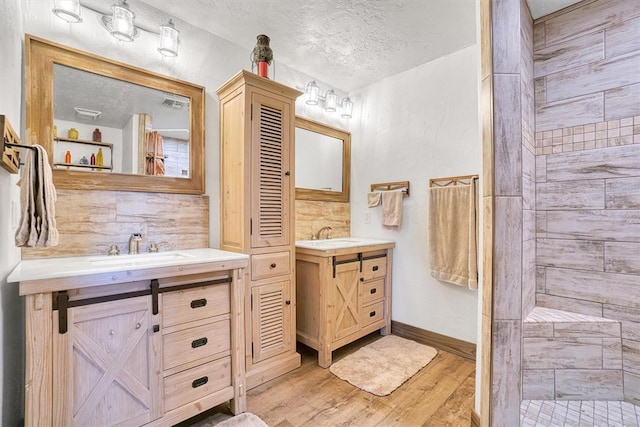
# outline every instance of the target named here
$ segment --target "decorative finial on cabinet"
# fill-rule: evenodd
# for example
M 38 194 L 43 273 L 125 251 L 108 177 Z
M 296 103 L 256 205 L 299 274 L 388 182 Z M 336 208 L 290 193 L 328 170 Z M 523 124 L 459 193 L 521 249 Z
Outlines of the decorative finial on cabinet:
M 269 47 L 270 39 L 267 35 L 262 34 L 257 36 L 257 42 L 252 52 L 252 69 L 254 69 L 257 63 L 258 71 L 258 75 L 262 77 L 268 78 L 268 67 L 271 63 L 273 59 L 273 50 Z

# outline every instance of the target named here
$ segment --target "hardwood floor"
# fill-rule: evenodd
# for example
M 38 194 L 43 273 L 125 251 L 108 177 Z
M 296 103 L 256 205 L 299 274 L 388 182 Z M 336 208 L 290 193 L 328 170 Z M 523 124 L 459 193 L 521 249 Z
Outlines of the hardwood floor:
M 298 350 L 302 356 L 302 366 L 296 370 L 248 391 L 248 411 L 257 415 L 272 427 L 327 426 L 355 426 L 359 427 L 380 426 L 405 426 L 466 427 L 470 425 L 470 415 L 474 402 L 475 374 L 475 362 L 447 352 L 439 350 L 437 355 L 428 365 L 388 396 L 379 397 L 363 391 L 336 377 L 327 369 L 320 368 L 317 364 L 317 352 L 299 343 Z M 334 362 L 381 336 L 376 332 L 332 353 Z M 220 411 L 228 412 L 228 408 L 220 406 L 183 425 L 190 425 Z

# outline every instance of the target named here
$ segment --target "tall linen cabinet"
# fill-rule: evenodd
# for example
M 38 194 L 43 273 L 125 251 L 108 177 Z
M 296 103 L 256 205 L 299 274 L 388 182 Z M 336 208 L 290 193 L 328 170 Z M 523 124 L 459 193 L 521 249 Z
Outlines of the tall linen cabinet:
M 295 249 L 294 199 L 295 195 L 294 166 L 294 146 L 295 100 L 302 92 L 243 70 L 235 75 L 217 90 L 220 101 L 221 152 L 220 156 L 221 180 L 221 249 L 249 254 L 250 258 L 245 291 L 245 361 L 247 390 L 300 366 L 300 355 L 296 352 Z

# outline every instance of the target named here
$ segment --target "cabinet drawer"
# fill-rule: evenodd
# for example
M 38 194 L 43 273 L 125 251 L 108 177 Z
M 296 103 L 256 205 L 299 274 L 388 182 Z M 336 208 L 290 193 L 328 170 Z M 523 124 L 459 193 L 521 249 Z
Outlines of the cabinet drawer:
M 257 280 L 284 275 L 289 274 L 291 270 L 290 263 L 290 251 L 273 253 L 253 255 L 251 257 L 251 274 L 252 280 Z
M 228 313 L 230 312 L 230 305 L 229 284 L 225 283 L 224 284 L 212 285 L 188 289 L 169 292 L 162 294 L 162 307 L 163 325 L 166 327 Z
M 360 315 L 361 327 L 365 327 L 371 324 L 381 320 L 384 318 L 384 301 L 380 301 L 380 302 L 369 305 L 362 308 Z
M 386 276 L 386 267 L 387 257 L 382 257 L 380 258 L 376 258 L 363 261 L 362 273 L 364 280 L 368 280 L 372 279 Z
M 164 378 L 164 398 L 165 412 L 167 412 L 231 385 L 231 357 L 224 357 L 224 358 L 208 363 L 199 366 Z
M 186 363 L 205 357 L 223 352 L 229 352 L 230 348 L 230 320 L 226 319 L 218 322 L 208 324 L 168 334 L 163 337 L 163 355 L 164 369 L 170 369 L 179 365 Z
M 373 281 L 362 283 L 362 303 L 365 304 L 384 298 L 385 284 L 385 279 L 378 279 Z

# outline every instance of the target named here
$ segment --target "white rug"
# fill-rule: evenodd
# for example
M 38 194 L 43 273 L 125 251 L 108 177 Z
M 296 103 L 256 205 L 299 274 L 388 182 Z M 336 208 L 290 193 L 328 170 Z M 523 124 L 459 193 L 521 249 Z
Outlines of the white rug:
M 388 395 L 410 378 L 433 359 L 437 354 L 437 350 L 431 347 L 393 335 L 388 335 L 362 348 L 331 365 L 330 370 L 333 374 L 359 388 L 375 395 L 382 396 Z
M 231 417 L 229 415 L 222 413 L 218 413 L 195 424 L 191 427 L 268 427 L 268 425 L 256 415 L 249 413 L 244 413 Z

